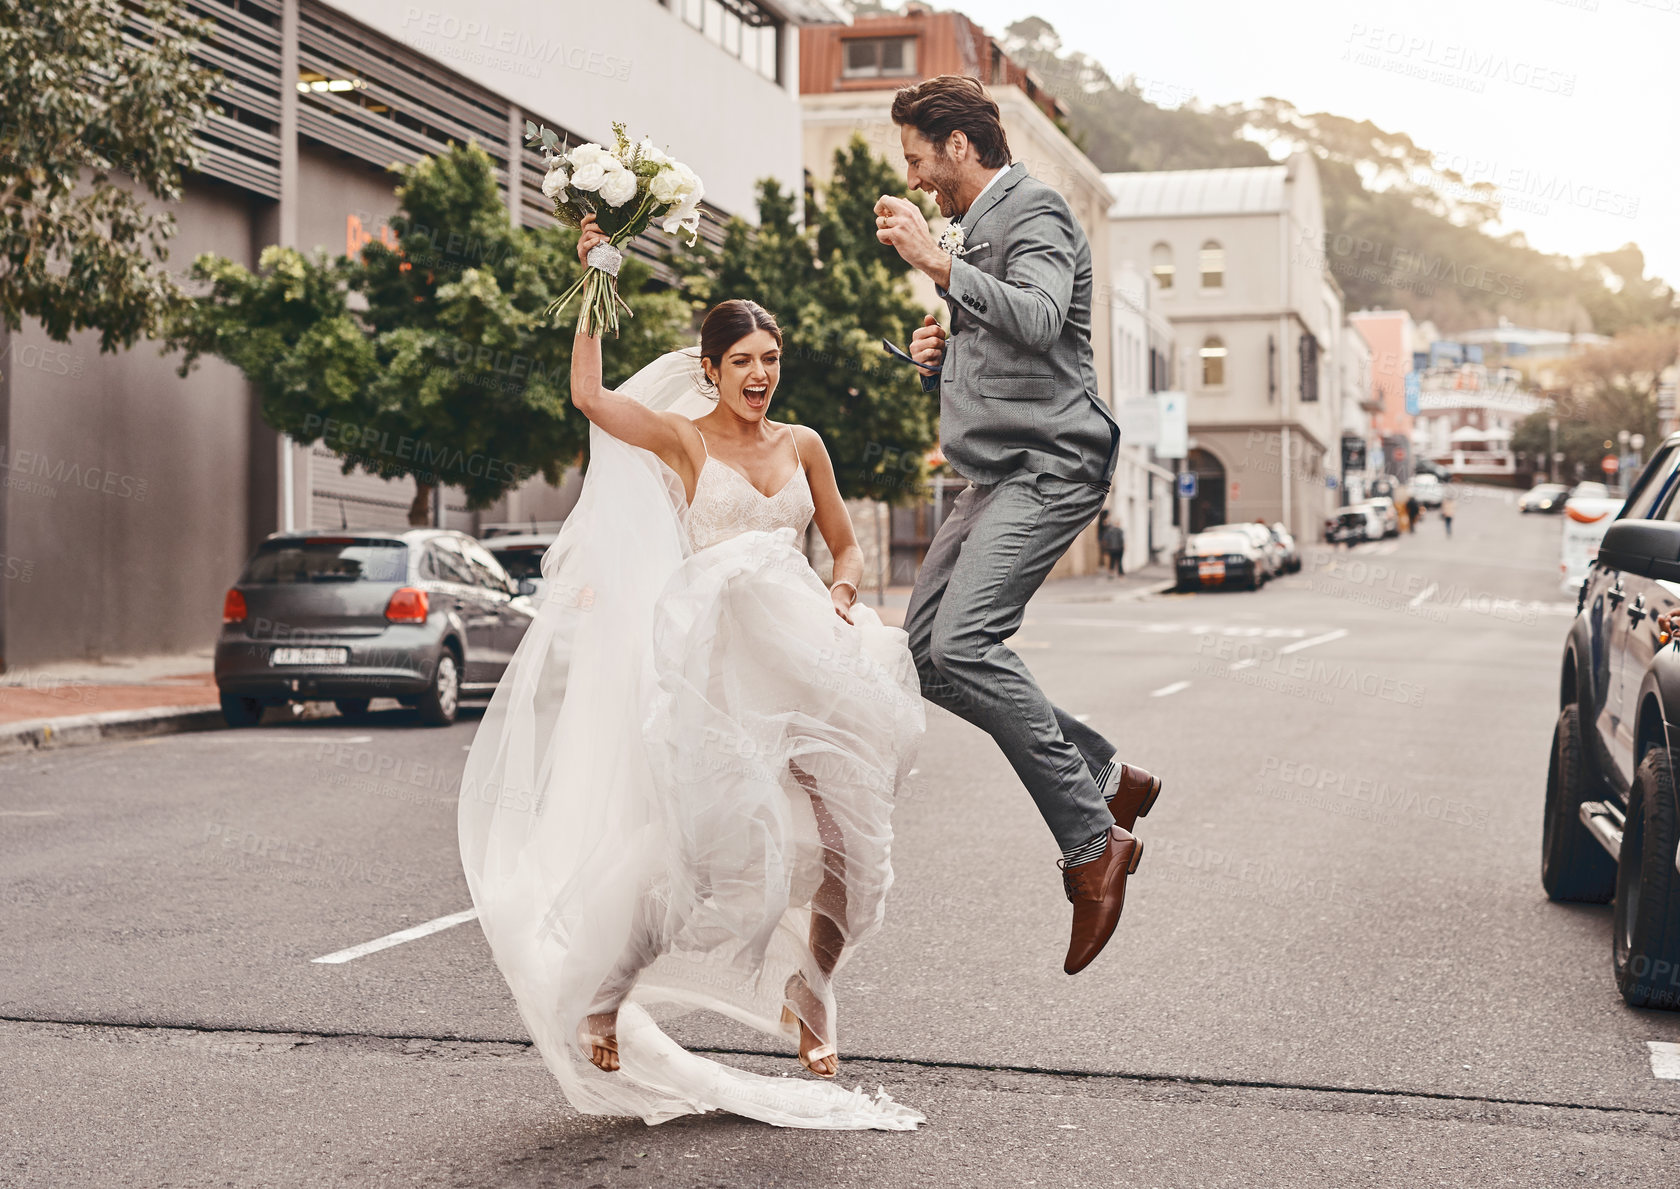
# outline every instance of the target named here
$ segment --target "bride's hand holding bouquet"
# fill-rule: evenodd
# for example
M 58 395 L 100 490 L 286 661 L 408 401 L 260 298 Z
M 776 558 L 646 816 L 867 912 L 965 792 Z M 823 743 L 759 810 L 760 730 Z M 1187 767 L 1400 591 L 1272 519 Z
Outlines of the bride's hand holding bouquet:
M 618 334 L 620 310 L 633 317 L 633 313 L 617 292 L 617 276 L 624 257 L 620 246 L 642 233 L 657 218 L 668 235 L 688 231 L 691 245 L 697 238 L 704 185 L 689 167 L 669 157 L 646 138 L 632 145 L 623 124 L 614 123 L 615 143 L 611 150 L 593 142 L 563 150 L 554 131 L 527 121 L 527 142 L 541 146 L 547 166 L 542 192 L 553 201 L 555 217 L 564 225 L 583 229 L 586 219 L 596 231 L 587 251 L 579 250 L 587 269 L 582 277 L 547 309 L 551 317 L 563 309 L 581 292 L 583 300 L 577 327 L 585 334 L 598 336 L 605 330 Z

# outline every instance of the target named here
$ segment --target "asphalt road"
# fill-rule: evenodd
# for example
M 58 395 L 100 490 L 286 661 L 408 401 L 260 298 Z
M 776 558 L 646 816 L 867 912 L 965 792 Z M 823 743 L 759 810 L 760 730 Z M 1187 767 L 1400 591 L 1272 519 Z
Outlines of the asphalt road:
M 1015 642 L 1056 701 L 1108 732 L 1128 758 L 1166 778 L 1118 937 L 1093 967 L 1072 980 L 1060 972 L 1068 916 L 1049 835 L 993 745 L 939 710 L 896 818 L 898 876 L 884 933 L 847 968 L 841 987 L 843 1081 L 888 1089 L 930 1117 L 917 1134 L 791 1133 L 724 1116 L 657 1126 L 576 1116 L 533 1054 L 476 926 L 469 922 L 339 963 L 312 960 L 469 907 L 454 840 L 454 787 L 477 720 L 428 731 L 394 711 L 356 728 L 328 720 L 21 756 L 0 761 L 0 1157 L 0 1185 L 1405 1185 L 1680 1184 L 1680 1082 L 1654 1077 L 1648 1042 L 1680 1042 L 1680 1016 L 1626 1009 L 1609 978 L 1609 909 L 1550 905 L 1538 885 L 1540 816 L 1560 645 L 1574 606 L 1558 591 L 1558 525 L 1491 495 L 1461 498 L 1454 539 L 1432 518 L 1398 542 L 1309 555 L 1306 569 L 1261 591 L 1074 602 L 1046 589 Z M 789 1055 L 731 1024 L 690 1016 L 677 1034 L 755 1069 L 801 1075 Z

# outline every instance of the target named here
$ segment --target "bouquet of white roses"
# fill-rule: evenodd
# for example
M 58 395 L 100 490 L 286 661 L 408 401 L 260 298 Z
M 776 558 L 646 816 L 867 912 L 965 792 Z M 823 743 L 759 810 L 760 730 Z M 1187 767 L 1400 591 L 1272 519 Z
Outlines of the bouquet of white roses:
M 565 150 L 554 131 L 527 121 L 526 142 L 541 148 L 548 168 L 541 191 L 554 202 L 554 213 L 563 225 L 578 228 L 586 215 L 593 215 L 610 241 L 591 250 L 585 275 L 547 309 L 550 316 L 560 312 L 580 291 L 584 297 L 578 324 L 586 334 L 619 333 L 619 310 L 634 315 L 617 291 L 617 276 L 624 257 L 619 246 L 641 233 L 655 220 L 662 220 L 665 233 L 689 232 L 691 245 L 697 240 L 703 184 L 694 172 L 655 147 L 647 137 L 632 145 L 623 124 L 614 123 L 615 145 L 610 149 L 590 142 Z

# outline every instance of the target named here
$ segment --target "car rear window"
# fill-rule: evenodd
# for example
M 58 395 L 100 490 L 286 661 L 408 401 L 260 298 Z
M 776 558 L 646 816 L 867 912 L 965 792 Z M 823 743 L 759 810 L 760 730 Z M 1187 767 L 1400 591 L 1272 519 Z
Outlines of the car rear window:
M 546 546 L 536 545 L 498 549 L 492 549 L 493 554 L 507 572 L 516 579 L 538 579 L 542 577 L 541 562 L 546 550 Z
M 365 581 L 376 582 L 401 582 L 407 579 L 407 547 L 402 541 L 336 537 L 296 538 L 264 542 L 249 563 L 239 582 L 247 584 L 297 584 Z

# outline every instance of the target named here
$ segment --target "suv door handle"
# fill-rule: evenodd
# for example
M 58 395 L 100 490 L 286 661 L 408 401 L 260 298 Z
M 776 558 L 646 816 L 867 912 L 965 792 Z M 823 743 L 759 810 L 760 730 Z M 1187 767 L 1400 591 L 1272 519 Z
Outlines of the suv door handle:
M 1630 620 L 1630 624 L 1636 626 L 1645 616 L 1643 594 L 1637 595 L 1627 609 Z
M 1617 607 L 1626 598 L 1625 593 L 1622 587 L 1620 578 L 1618 578 L 1617 583 L 1606 591 L 1606 597 L 1613 607 Z

